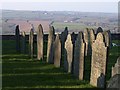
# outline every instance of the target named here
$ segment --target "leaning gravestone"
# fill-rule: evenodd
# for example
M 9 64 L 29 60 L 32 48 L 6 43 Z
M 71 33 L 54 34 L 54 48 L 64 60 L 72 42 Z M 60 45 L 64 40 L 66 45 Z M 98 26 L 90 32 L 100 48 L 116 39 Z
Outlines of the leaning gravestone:
M 95 41 L 92 45 L 92 59 L 91 63 L 92 61 L 91 66 L 91 71 L 90 84 L 94 86 L 101 87 L 105 87 L 105 77 L 106 73 L 107 61 L 107 57 L 108 51 L 106 46 L 105 46 L 103 34 L 102 33 L 98 33 L 97 37 Z
M 25 54 L 26 52 L 26 39 L 25 35 L 26 35 L 24 31 L 21 33 L 22 39 L 22 48 L 21 48 L 23 53 Z
M 77 41 L 76 39 L 75 44 L 74 58 L 74 62 L 73 65 L 74 63 L 73 68 L 73 75 L 79 79 L 79 80 L 83 80 L 84 66 L 84 59 L 85 47 L 85 43 L 83 41 L 83 33 L 81 32 L 80 31 L 77 37 Z
M 43 60 L 43 35 L 44 37 L 43 30 L 41 23 L 38 27 L 37 34 L 37 59 L 39 60 Z
M 54 27 L 52 26 L 50 26 L 49 35 L 48 36 L 48 40 L 47 53 L 47 61 L 48 63 L 52 63 L 53 65 L 54 61 L 53 58 L 54 50 L 53 45 L 55 34 Z
M 112 76 L 108 83 L 107 88 L 118 88 L 116 89 L 120 90 L 120 56 L 119 56 L 116 63 L 115 64 L 113 68 L 112 66 Z
M 54 66 L 56 67 L 60 67 L 61 55 L 61 44 L 59 36 L 59 33 L 58 35 L 57 33 L 56 38 L 54 42 Z
M 73 50 L 73 45 L 71 40 L 71 36 L 72 35 L 68 34 L 67 39 L 65 43 L 65 51 L 64 56 L 65 54 L 64 59 L 64 66 L 65 72 L 66 70 L 69 74 L 70 73 L 72 68 L 72 64 Z
M 19 52 L 20 52 L 20 36 L 19 25 L 17 25 L 15 30 L 15 34 L 16 44 L 16 51 Z
M 29 55 L 32 59 L 33 58 L 33 54 L 34 44 L 33 38 L 34 40 L 34 32 L 33 27 L 30 31 L 29 40 Z

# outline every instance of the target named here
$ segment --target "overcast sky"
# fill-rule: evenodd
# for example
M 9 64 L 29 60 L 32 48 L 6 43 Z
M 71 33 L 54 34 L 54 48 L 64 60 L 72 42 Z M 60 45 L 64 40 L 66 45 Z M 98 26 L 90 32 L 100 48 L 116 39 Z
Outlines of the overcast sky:
M 117 13 L 118 11 L 118 0 L 69 0 L 69 3 L 68 0 L 62 0 L 56 1 L 58 0 L 54 1 L 56 0 L 44 0 L 44 2 L 40 0 L 19 0 L 21 1 L 17 0 L 2 0 L 2 7 L 0 7 L 2 9 L 17 10 L 35 10 L 50 11 L 74 11 L 89 12 L 106 12 Z

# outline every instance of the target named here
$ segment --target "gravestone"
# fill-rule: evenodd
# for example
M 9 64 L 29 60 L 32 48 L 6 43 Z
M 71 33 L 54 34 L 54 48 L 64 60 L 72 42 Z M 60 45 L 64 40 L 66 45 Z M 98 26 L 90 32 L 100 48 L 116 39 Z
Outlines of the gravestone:
M 60 37 L 61 43 L 61 61 L 60 66 L 64 65 L 63 64 L 64 54 L 64 47 L 65 49 L 64 45 L 65 47 L 65 42 L 67 38 L 68 32 L 68 28 L 66 26 L 65 29 L 61 34 L 61 39 Z
M 120 56 L 119 56 L 116 63 L 115 64 L 113 68 L 112 66 L 112 75 L 110 76 L 112 76 L 109 81 L 107 87 L 108 88 L 118 88 L 116 89 L 120 90 Z
M 26 36 L 25 38 L 26 35 L 24 31 L 21 33 L 22 38 L 21 36 L 22 40 L 22 49 L 21 47 L 22 53 L 24 53 L 25 55 L 26 51 Z
M 61 55 L 61 44 L 59 34 L 58 35 L 57 33 L 56 38 L 54 42 L 54 66 L 56 67 L 60 67 Z
M 89 55 L 88 54 L 89 48 L 88 43 L 89 45 L 88 37 L 89 39 L 88 33 L 88 29 L 87 27 L 84 31 L 83 35 L 84 35 L 85 48 L 85 56 Z
M 31 58 L 32 60 L 33 57 L 33 55 L 34 51 L 33 53 L 34 49 L 34 40 L 33 42 L 34 38 L 34 32 L 33 27 L 30 31 L 29 40 L 29 55 Z
M 43 30 L 41 23 L 38 27 L 37 34 L 37 59 L 39 60 L 43 60 L 43 35 L 44 37 Z
M 20 52 L 20 36 L 19 25 L 17 25 L 15 30 L 15 34 L 16 44 L 16 51 L 19 52 Z
M 91 67 L 91 71 L 90 84 L 94 86 L 98 86 L 99 87 L 100 86 L 105 87 L 105 77 L 106 73 L 107 61 L 107 57 L 108 51 L 106 46 L 105 46 L 103 34 L 102 33 L 98 33 L 97 36 L 96 40 L 95 41 L 92 45 L 92 56 Z M 102 83 L 99 84 L 101 84 L 103 85 L 98 85 L 99 83 L 98 81 L 102 81 Z M 98 80 L 99 79 L 101 80 Z
M 65 29 L 61 34 L 61 40 L 60 38 L 61 41 L 62 51 L 64 51 L 63 48 L 64 50 L 64 45 L 67 38 L 68 32 L 68 28 L 66 26 Z
M 90 29 L 89 33 L 90 35 L 90 46 L 92 46 L 92 45 L 95 40 L 95 34 L 93 29 Z
M 114 76 L 116 74 L 120 74 L 120 56 L 119 56 L 116 63 L 115 64 L 113 68 L 112 66 L 112 76 Z
M 111 35 L 109 31 L 104 31 L 103 34 L 105 39 L 105 43 L 107 47 L 111 48 Z
M 81 32 L 79 32 L 77 38 L 76 42 L 75 40 L 75 46 L 74 57 L 74 61 L 73 65 L 74 63 L 73 68 L 73 75 L 79 79 L 79 80 L 83 80 L 84 66 L 84 60 L 85 48 L 85 44 L 83 40 L 83 33 Z
M 97 31 L 96 29 L 96 37 L 99 32 L 103 32 L 103 29 L 101 27 L 98 27 Z
M 71 40 L 71 36 L 72 35 L 68 34 L 67 39 L 65 43 L 65 47 L 64 58 L 64 68 L 66 72 L 70 73 L 72 68 L 72 64 L 73 52 L 73 45 Z
M 45 60 L 49 63 L 53 64 L 54 62 L 53 56 L 54 52 L 53 44 L 55 35 L 55 31 L 53 26 L 50 26 L 49 35 L 48 34 L 48 39 L 47 52 L 47 60 Z
M 88 34 L 89 38 L 88 36 L 88 52 L 90 56 L 92 53 L 92 45 L 95 40 L 95 34 L 93 29 L 89 29 L 88 32 L 89 30 Z

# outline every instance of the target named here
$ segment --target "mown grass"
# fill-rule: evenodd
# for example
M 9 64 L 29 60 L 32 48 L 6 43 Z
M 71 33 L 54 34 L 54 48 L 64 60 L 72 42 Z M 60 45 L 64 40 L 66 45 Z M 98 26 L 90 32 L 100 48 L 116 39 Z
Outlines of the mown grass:
M 36 53 L 33 60 L 30 59 L 28 55 L 28 49 L 26 54 L 21 54 L 16 52 L 15 49 L 15 41 L 11 40 L 3 40 L 2 43 L 2 81 L 2 86 L 3 90 L 9 89 L 13 90 L 14 89 L 18 90 L 19 89 L 23 89 L 21 90 L 28 88 L 26 89 L 43 88 L 95 88 L 89 84 L 91 64 L 91 56 L 85 57 L 85 66 L 84 79 L 83 81 L 79 80 L 78 80 L 72 76 L 72 74 L 64 72 L 64 69 L 62 68 L 55 68 L 54 65 L 50 64 L 48 64 L 45 62 L 46 58 L 47 42 L 44 42 L 44 60 L 42 61 L 38 61 L 36 58 Z M 112 49 L 110 49 L 108 61 L 107 74 L 107 81 L 110 79 L 111 75 L 111 67 L 115 64 L 117 59 L 120 54 L 120 47 L 112 47 Z M 36 44 L 35 42 L 35 51 L 33 52 L 36 52 Z M 112 42 L 120 42 L 115 40 Z M 28 45 L 27 46 L 28 48 Z
M 78 80 L 72 76 L 72 74 L 64 72 L 63 68 L 55 68 L 54 65 L 45 63 L 45 60 L 41 61 L 38 61 L 35 56 L 33 60 L 30 59 L 27 53 L 25 54 L 21 54 L 16 52 L 15 49 L 15 42 L 11 40 L 3 40 L 2 45 L 3 45 L 2 50 L 3 53 L 2 58 L 2 86 L 3 90 L 6 89 L 12 89 L 10 90 L 16 89 L 16 90 L 20 89 L 24 89 L 43 88 L 90 88 L 94 87 L 90 85 L 88 81 L 83 80 L 83 81 Z M 44 52 L 45 56 L 43 57 L 46 57 L 46 48 L 47 42 L 45 42 L 44 45 Z

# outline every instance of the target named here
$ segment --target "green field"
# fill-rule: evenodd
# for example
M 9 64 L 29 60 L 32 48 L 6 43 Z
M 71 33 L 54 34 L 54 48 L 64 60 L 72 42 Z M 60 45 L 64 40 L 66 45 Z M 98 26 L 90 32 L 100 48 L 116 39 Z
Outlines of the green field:
M 27 53 L 25 54 L 16 53 L 15 48 L 15 41 L 11 40 L 3 40 L 2 43 L 2 81 L 2 86 L 3 90 L 9 89 L 14 90 L 14 89 L 18 90 L 18 89 L 22 90 L 28 88 L 26 89 L 41 88 L 95 88 L 89 84 L 90 66 L 90 57 L 86 57 L 85 60 L 85 72 L 84 79 L 83 81 L 79 80 L 78 80 L 69 73 L 64 72 L 63 68 L 55 68 L 54 65 L 45 63 L 45 60 L 41 61 L 37 61 L 36 56 L 37 55 L 35 55 L 33 60 L 30 59 Z M 120 54 L 120 47 L 113 47 L 110 51 L 109 56 L 107 72 L 107 82 L 110 78 L 111 72 L 111 68 L 114 64 L 116 62 L 117 58 Z M 44 46 L 44 55 L 45 53 L 44 59 L 46 59 L 46 53 L 47 45 L 45 41 Z M 118 43 L 120 44 L 120 41 L 112 41 Z M 35 45 L 36 47 L 36 44 Z M 36 53 L 36 50 L 35 51 Z
M 97 29 L 99 27 L 93 26 L 87 26 L 84 24 L 80 23 L 76 23 L 66 22 L 68 23 L 62 22 L 55 22 L 51 25 L 53 25 L 57 32 L 61 32 L 62 29 L 63 31 L 65 27 L 70 27 L 67 29 L 71 32 L 74 32 L 72 31 L 76 32 L 85 30 L 85 28 L 92 28 Z

